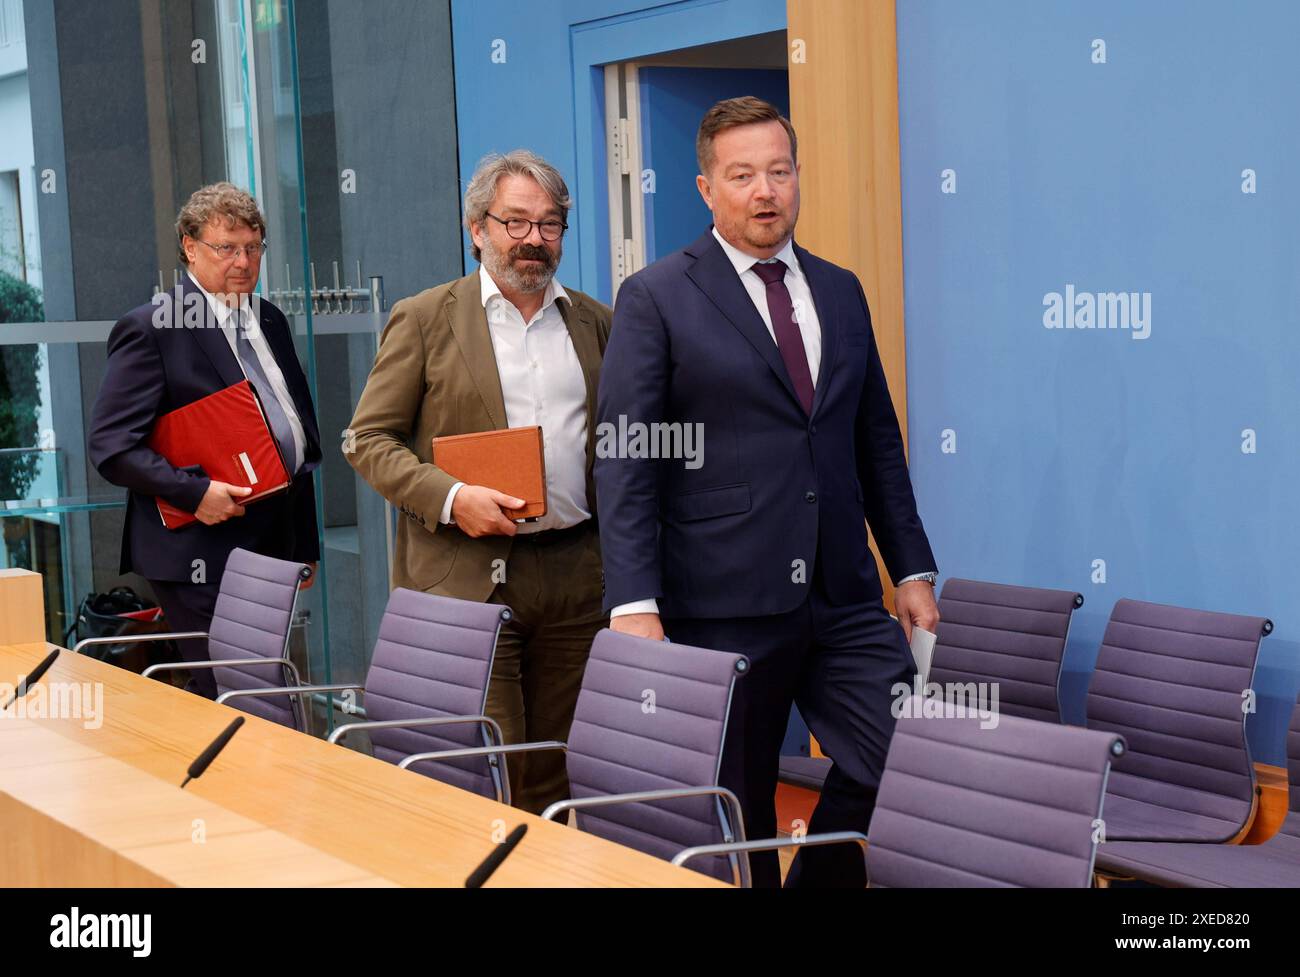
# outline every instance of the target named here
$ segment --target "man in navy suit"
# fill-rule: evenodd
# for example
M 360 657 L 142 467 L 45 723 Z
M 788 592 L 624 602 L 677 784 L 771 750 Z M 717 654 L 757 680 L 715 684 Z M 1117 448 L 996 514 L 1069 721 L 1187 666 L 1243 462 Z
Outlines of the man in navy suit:
M 907 643 L 913 624 L 933 631 L 939 616 L 933 593 L 936 564 L 916 508 L 900 432 L 873 336 L 866 299 L 855 275 L 809 253 L 792 241 L 799 208 L 797 144 L 793 127 L 767 102 L 749 97 L 718 102 L 704 118 L 697 138 L 698 188 L 713 214 L 714 227 L 699 240 L 630 277 L 620 288 L 599 388 L 599 430 L 668 431 L 677 423 L 702 433 L 702 454 L 682 461 L 630 444 L 604 451 L 595 463 L 607 606 L 616 631 L 748 655 L 753 669 L 737 683 L 720 777 L 741 798 L 750 838 L 774 837 L 778 756 L 793 702 L 833 763 L 808 831 L 867 830 L 893 726 L 891 686 L 911 681 L 915 668 Z M 863 885 L 866 879 L 857 845 L 801 849 L 787 885 Z M 864 521 L 868 522 L 896 588 L 897 622 L 886 611 Z M 755 885 L 780 885 L 777 858 L 770 853 L 753 858 Z
M 319 434 L 308 384 L 295 353 L 291 331 L 281 310 L 254 295 L 265 245 L 265 220 L 252 196 L 230 183 L 218 183 L 196 191 L 180 212 L 177 223 L 179 255 L 188 272 L 179 288 L 123 315 L 109 335 L 106 373 L 93 409 L 87 446 L 91 461 L 107 481 L 129 489 L 120 572 L 136 572 L 149 581 L 172 631 L 208 631 L 228 555 L 236 548 L 316 565 L 319 549 L 312 472 L 321 459 Z M 147 445 L 158 417 L 247 378 L 256 390 L 293 482 L 287 492 L 244 506 L 239 501 L 252 490 L 211 479 L 200 471 L 178 469 Z M 156 505 L 156 496 L 197 517 L 198 522 L 174 531 L 164 527 Z M 189 688 L 212 699 L 217 691 L 210 670 L 194 671 Z M 205 640 L 180 642 L 185 660 L 207 660 Z

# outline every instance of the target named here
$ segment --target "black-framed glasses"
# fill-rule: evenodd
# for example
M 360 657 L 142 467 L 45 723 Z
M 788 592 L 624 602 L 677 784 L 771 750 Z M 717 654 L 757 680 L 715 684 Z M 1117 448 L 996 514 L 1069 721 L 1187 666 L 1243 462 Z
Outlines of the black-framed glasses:
M 203 244 L 213 250 L 222 261 L 233 261 L 242 251 L 250 261 L 260 262 L 262 255 L 266 252 L 268 244 L 264 241 L 242 248 L 229 243 L 216 245 L 196 238 L 197 243 Z
M 523 240 L 530 236 L 533 226 L 537 227 L 541 237 L 544 241 L 553 242 L 561 238 L 568 225 L 559 219 L 547 219 L 540 221 L 533 221 L 519 217 L 507 219 L 503 219 L 489 212 L 485 215 L 504 225 L 507 233 L 512 239 Z

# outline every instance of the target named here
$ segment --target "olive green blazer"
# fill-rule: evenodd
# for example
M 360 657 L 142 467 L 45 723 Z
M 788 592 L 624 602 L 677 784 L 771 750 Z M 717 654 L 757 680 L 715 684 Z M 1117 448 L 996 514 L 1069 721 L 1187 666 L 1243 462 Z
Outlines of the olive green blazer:
M 374 365 L 356 408 L 343 449 L 350 463 L 374 489 L 405 516 L 398 523 L 392 571 L 392 585 L 470 600 L 486 600 L 500 579 L 513 542 L 512 536 L 469 537 L 454 526 L 440 525 L 439 516 L 455 478 L 431 464 L 432 438 L 508 427 L 495 355 L 482 302 L 478 269 L 471 274 L 395 303 L 381 338 Z M 594 515 L 596 497 L 593 475 L 596 400 L 599 370 L 611 327 L 612 310 L 585 294 L 566 288 L 572 304 L 559 300 L 558 305 L 585 377 L 587 393 L 587 497 Z

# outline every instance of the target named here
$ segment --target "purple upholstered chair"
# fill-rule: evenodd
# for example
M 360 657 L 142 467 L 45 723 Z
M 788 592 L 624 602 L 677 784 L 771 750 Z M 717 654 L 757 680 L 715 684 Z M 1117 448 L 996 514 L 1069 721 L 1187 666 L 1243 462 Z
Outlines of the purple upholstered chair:
M 1243 693 L 1251 688 L 1260 641 L 1273 627 L 1266 618 L 1209 612 L 1123 599 L 1117 602 L 1106 629 L 1087 697 L 1088 728 L 1123 734 L 1129 751 L 1116 764 L 1107 789 L 1105 838 L 1109 841 L 1230 842 L 1244 834 L 1252 820 L 1256 801 L 1255 774 L 1246 738 Z
M 1058 693 L 1062 662 L 1073 611 L 1084 603 L 1078 592 L 1024 587 L 955 578 L 946 581 L 939 599 L 940 618 L 929 681 L 937 683 L 998 682 L 1000 713 L 1056 723 L 1061 721 Z
M 871 887 L 1086 887 L 1091 884 L 1097 831 L 1111 762 L 1125 751 L 1123 738 L 1114 734 L 1002 715 L 995 726 L 984 728 L 987 720 L 959 711 L 950 704 L 931 702 L 923 709 L 919 697 L 911 697 L 896 725 L 869 830 L 868 869 Z
M 296 696 L 352 690 L 364 691 L 367 720 L 339 726 L 328 739 L 332 744 L 359 730 L 369 733 L 375 757 L 394 763 L 413 753 L 431 753 L 502 744 L 500 726 L 484 714 L 489 678 L 500 628 L 512 612 L 502 605 L 461 600 L 398 588 L 392 592 L 386 606 L 365 685 L 303 685 L 272 690 Z M 423 764 L 418 772 L 454 786 L 510 803 L 508 781 L 495 754 L 482 754 Z M 270 695 L 267 689 L 227 694 L 223 699 Z
M 367 721 L 339 727 L 330 738 L 335 743 L 353 730 L 368 730 L 375 756 L 395 764 L 410 754 L 503 744 L 499 725 L 485 715 L 488 685 L 500 627 L 511 618 L 511 611 L 502 605 L 461 600 L 398 589 L 392 593 L 381 626 L 365 688 Z M 419 773 L 510 804 L 509 786 L 504 767 L 493 754 L 422 764 Z
M 122 644 L 144 641 L 208 638 L 209 661 L 160 663 L 143 670 L 146 678 L 160 672 L 211 669 L 219 693 L 300 683 L 298 672 L 287 656 L 287 646 L 300 582 L 310 578 L 312 570 L 304 564 L 276 559 L 237 548 L 229 556 L 222 578 L 209 632 L 173 632 L 80 641 L 73 650 L 100 643 Z M 301 731 L 304 720 L 298 701 L 289 696 L 276 696 L 247 701 L 240 708 L 254 715 Z
M 1293 711 L 1288 737 L 1289 811 L 1277 834 L 1258 845 L 1116 842 L 1103 843 L 1098 851 L 1097 870 L 1111 876 L 1133 878 L 1168 887 L 1216 887 L 1251 888 L 1274 887 L 1300 888 L 1300 706 L 1299 702 Z
M 573 809 L 580 829 L 677 863 L 699 857 L 693 868 L 722 879 L 749 883 L 748 860 L 737 853 L 797 843 L 789 841 L 746 841 L 742 817 L 736 796 L 717 782 L 734 682 L 749 669 L 745 656 L 619 634 L 606 628 L 598 633 L 592 647 L 567 744 L 555 741 L 412 755 L 401 762 L 405 766 L 456 756 L 515 753 L 547 749 L 564 749 L 573 799 L 554 803 L 541 815 L 548 820 Z M 866 842 L 862 836 L 848 834 L 805 838 L 804 844 L 831 843 L 822 838 Z
M 1059 684 L 1063 658 L 1073 611 L 1083 605 L 1083 596 L 1073 591 L 1023 587 L 957 578 L 946 580 L 939 599 L 940 618 L 928 681 L 936 683 L 998 682 L 1000 714 L 1060 723 Z M 819 757 L 783 756 L 780 763 L 781 781 L 799 787 L 820 791 L 832 761 Z

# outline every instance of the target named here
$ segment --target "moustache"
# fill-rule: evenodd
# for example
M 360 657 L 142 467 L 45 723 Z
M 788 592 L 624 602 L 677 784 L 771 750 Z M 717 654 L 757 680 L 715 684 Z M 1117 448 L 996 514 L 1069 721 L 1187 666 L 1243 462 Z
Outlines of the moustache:
M 532 245 L 521 245 L 512 249 L 509 256 L 512 261 L 521 260 L 535 260 L 543 262 L 549 268 L 554 262 L 554 258 L 551 252 L 543 247 Z

